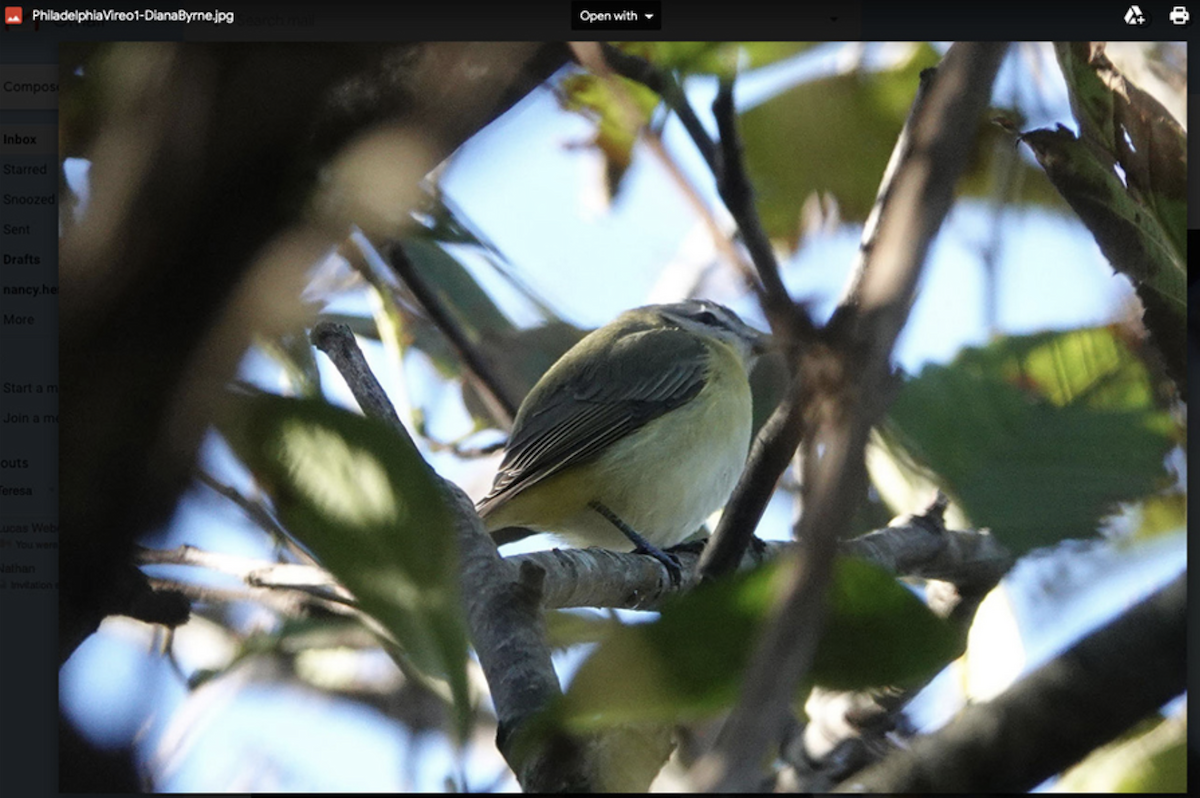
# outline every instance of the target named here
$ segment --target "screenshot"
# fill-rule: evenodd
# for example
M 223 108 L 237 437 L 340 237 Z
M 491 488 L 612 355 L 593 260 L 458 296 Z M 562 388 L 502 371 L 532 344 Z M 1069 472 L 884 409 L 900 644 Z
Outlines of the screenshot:
M 713 0 L 451 0 L 428 4 L 6 5 L 0 39 L 0 795 L 456 792 L 1185 792 L 1195 749 L 1188 736 L 1188 406 L 1197 342 L 1186 253 L 1200 216 L 1188 170 L 1190 40 L 1200 3 L 717 2 Z

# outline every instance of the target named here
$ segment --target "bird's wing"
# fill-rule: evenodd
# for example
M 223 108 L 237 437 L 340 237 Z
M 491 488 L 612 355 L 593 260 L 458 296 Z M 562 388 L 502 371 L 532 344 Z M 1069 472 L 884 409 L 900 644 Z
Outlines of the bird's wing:
M 709 350 L 692 335 L 679 330 L 658 328 L 620 337 L 607 352 L 569 378 L 555 379 L 548 373 L 546 384 L 539 384 L 526 402 L 530 407 L 527 415 L 519 414 L 491 492 L 477 505 L 483 515 L 537 482 L 569 466 L 589 461 L 620 439 L 654 419 L 694 398 L 705 385 Z

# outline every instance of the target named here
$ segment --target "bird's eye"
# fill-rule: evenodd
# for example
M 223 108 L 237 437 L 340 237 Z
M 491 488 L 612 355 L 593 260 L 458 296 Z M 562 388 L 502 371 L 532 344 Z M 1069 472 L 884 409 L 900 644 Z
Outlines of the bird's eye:
M 725 326 L 725 324 L 719 319 L 717 315 L 710 311 L 706 310 L 695 315 L 694 319 L 703 324 L 711 326 Z

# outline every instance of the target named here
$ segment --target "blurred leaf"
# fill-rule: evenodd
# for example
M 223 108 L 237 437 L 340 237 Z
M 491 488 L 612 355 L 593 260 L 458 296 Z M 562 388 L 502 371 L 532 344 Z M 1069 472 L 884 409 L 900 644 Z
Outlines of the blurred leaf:
M 458 583 L 457 554 L 451 515 L 437 480 L 412 444 L 380 423 L 315 400 L 259 395 L 243 401 L 241 417 L 229 427 L 226 438 L 269 494 L 285 527 L 357 598 L 360 606 L 392 635 L 412 664 L 427 674 L 447 680 L 456 706 L 459 735 L 467 734 L 469 709 L 466 669 L 467 643 Z
M 1001 339 L 984 348 L 966 350 L 949 366 L 929 366 L 903 387 L 882 430 L 889 445 L 903 449 L 906 457 L 924 466 L 961 505 L 974 525 L 991 527 L 1006 547 L 1017 554 L 1064 539 L 1094 535 L 1100 519 L 1118 503 L 1142 498 L 1165 482 L 1164 457 L 1179 435 L 1146 367 L 1109 327 Z
M 941 57 L 929 44 L 913 45 L 911 56 L 893 69 L 854 72 L 820 77 L 802 83 L 745 112 L 740 120 L 747 170 L 755 189 L 758 209 L 769 236 L 794 246 L 800 233 L 801 209 L 811 195 L 829 193 L 835 197 L 843 220 L 864 221 L 875 201 L 880 181 L 915 95 L 921 71 L 938 63 Z M 1012 184 L 1021 187 L 1014 200 L 1062 206 L 1040 170 L 1020 159 L 1011 160 L 1012 136 L 997 127 L 983 124 L 979 130 L 959 192 L 974 196 L 994 196 L 1002 168 L 1018 170 Z
M 917 596 L 898 582 L 893 575 L 865 561 L 846 557 L 836 561 L 835 584 L 829 607 L 829 617 L 814 659 L 812 673 L 814 682 L 823 687 L 839 690 L 857 690 L 888 685 L 902 686 L 916 684 L 962 653 L 965 642 L 946 621 L 933 614 Z
M 643 85 L 616 75 L 609 81 L 588 73 L 575 73 L 563 79 L 559 88 L 560 103 L 565 110 L 581 113 L 597 126 L 592 142 L 604 155 L 609 196 L 617 196 L 621 179 L 631 162 L 633 146 L 643 126 L 659 103 L 659 95 Z
M 935 474 L 917 461 L 895 436 L 884 432 L 884 428 L 877 427 L 871 431 L 865 453 L 871 484 L 884 504 L 883 512 L 886 517 L 883 523 L 873 527 L 878 529 L 886 525 L 899 514 L 910 513 L 917 508 L 926 507 L 942 485 Z M 945 512 L 946 528 L 969 528 L 972 524 L 963 514 L 958 504 L 952 500 Z
M 411 238 L 401 242 L 404 252 L 426 285 L 436 294 L 439 301 L 454 317 L 455 321 L 464 331 L 471 342 L 478 343 L 496 335 L 508 333 L 514 329 L 513 324 L 497 306 L 488 293 L 481 288 L 474 276 L 455 258 L 439 245 L 416 238 Z
M 816 45 L 812 42 L 621 42 L 616 45 L 625 52 L 642 57 L 660 68 L 679 72 L 685 74 L 713 74 L 723 77 L 733 77 L 740 70 L 757 68 L 790 58 Z
M 583 608 L 545 612 L 548 643 L 555 649 L 560 650 L 576 645 L 588 643 L 597 643 L 606 638 L 615 630 L 624 627 L 621 622 L 609 614 Z
M 283 369 L 293 392 L 299 395 L 313 397 L 321 394 L 321 381 L 313 347 L 307 336 L 301 333 L 284 333 L 273 340 L 259 336 L 258 343 L 263 351 Z
M 798 230 L 799 212 L 804 200 L 815 191 L 835 194 L 844 219 L 864 220 L 873 203 L 882 173 L 906 117 L 923 69 L 938 64 L 938 54 L 928 45 L 915 48 L 911 58 L 898 69 L 873 73 L 859 72 L 824 77 L 802 83 L 743 113 L 740 122 L 747 168 L 766 230 L 772 237 L 794 240 Z
M 615 629 L 580 668 L 566 693 L 563 710 L 566 722 L 579 727 L 636 721 L 669 721 L 706 716 L 728 706 L 736 699 L 740 680 L 766 617 L 788 577 L 779 561 L 697 589 L 666 605 L 657 621 Z M 934 672 L 961 651 L 961 642 L 947 624 L 929 611 L 920 600 L 889 575 L 864 562 L 846 558 L 836 561 L 828 615 L 809 682 L 840 689 L 911 683 Z
M 1151 497 L 1140 503 L 1141 520 L 1132 538 L 1136 541 L 1143 541 L 1186 528 L 1187 520 L 1187 491 L 1173 491 Z
M 1120 740 L 1096 750 L 1065 774 L 1055 786 L 1057 792 L 1153 794 L 1187 793 L 1187 717 L 1182 714 L 1165 719 L 1158 718 L 1143 723 Z

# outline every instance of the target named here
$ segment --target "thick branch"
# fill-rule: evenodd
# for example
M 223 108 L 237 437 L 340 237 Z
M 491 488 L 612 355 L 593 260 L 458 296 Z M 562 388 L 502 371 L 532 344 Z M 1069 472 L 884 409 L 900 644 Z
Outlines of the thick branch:
M 593 778 L 588 758 L 575 740 L 560 736 L 547 738 L 525 734 L 526 721 L 548 706 L 562 692 L 551 661 L 540 605 L 544 572 L 532 564 L 517 565 L 501 558 L 468 496 L 452 482 L 441 482 L 454 517 L 466 614 L 470 636 L 486 678 L 499 721 L 498 746 L 526 791 L 555 792 L 585 790 Z M 345 379 L 367 415 L 386 422 L 401 435 L 409 436 L 358 348 L 352 332 L 346 325 L 328 324 L 313 330 L 313 338 L 322 350 L 329 353 Z
M 1164 588 L 1040 668 L 991 702 L 969 707 L 945 729 L 893 754 L 840 786 L 842 791 L 898 793 L 927 792 L 1025 792 L 1076 762 L 1093 749 L 1109 741 L 1186 689 L 1187 637 L 1186 571 Z

